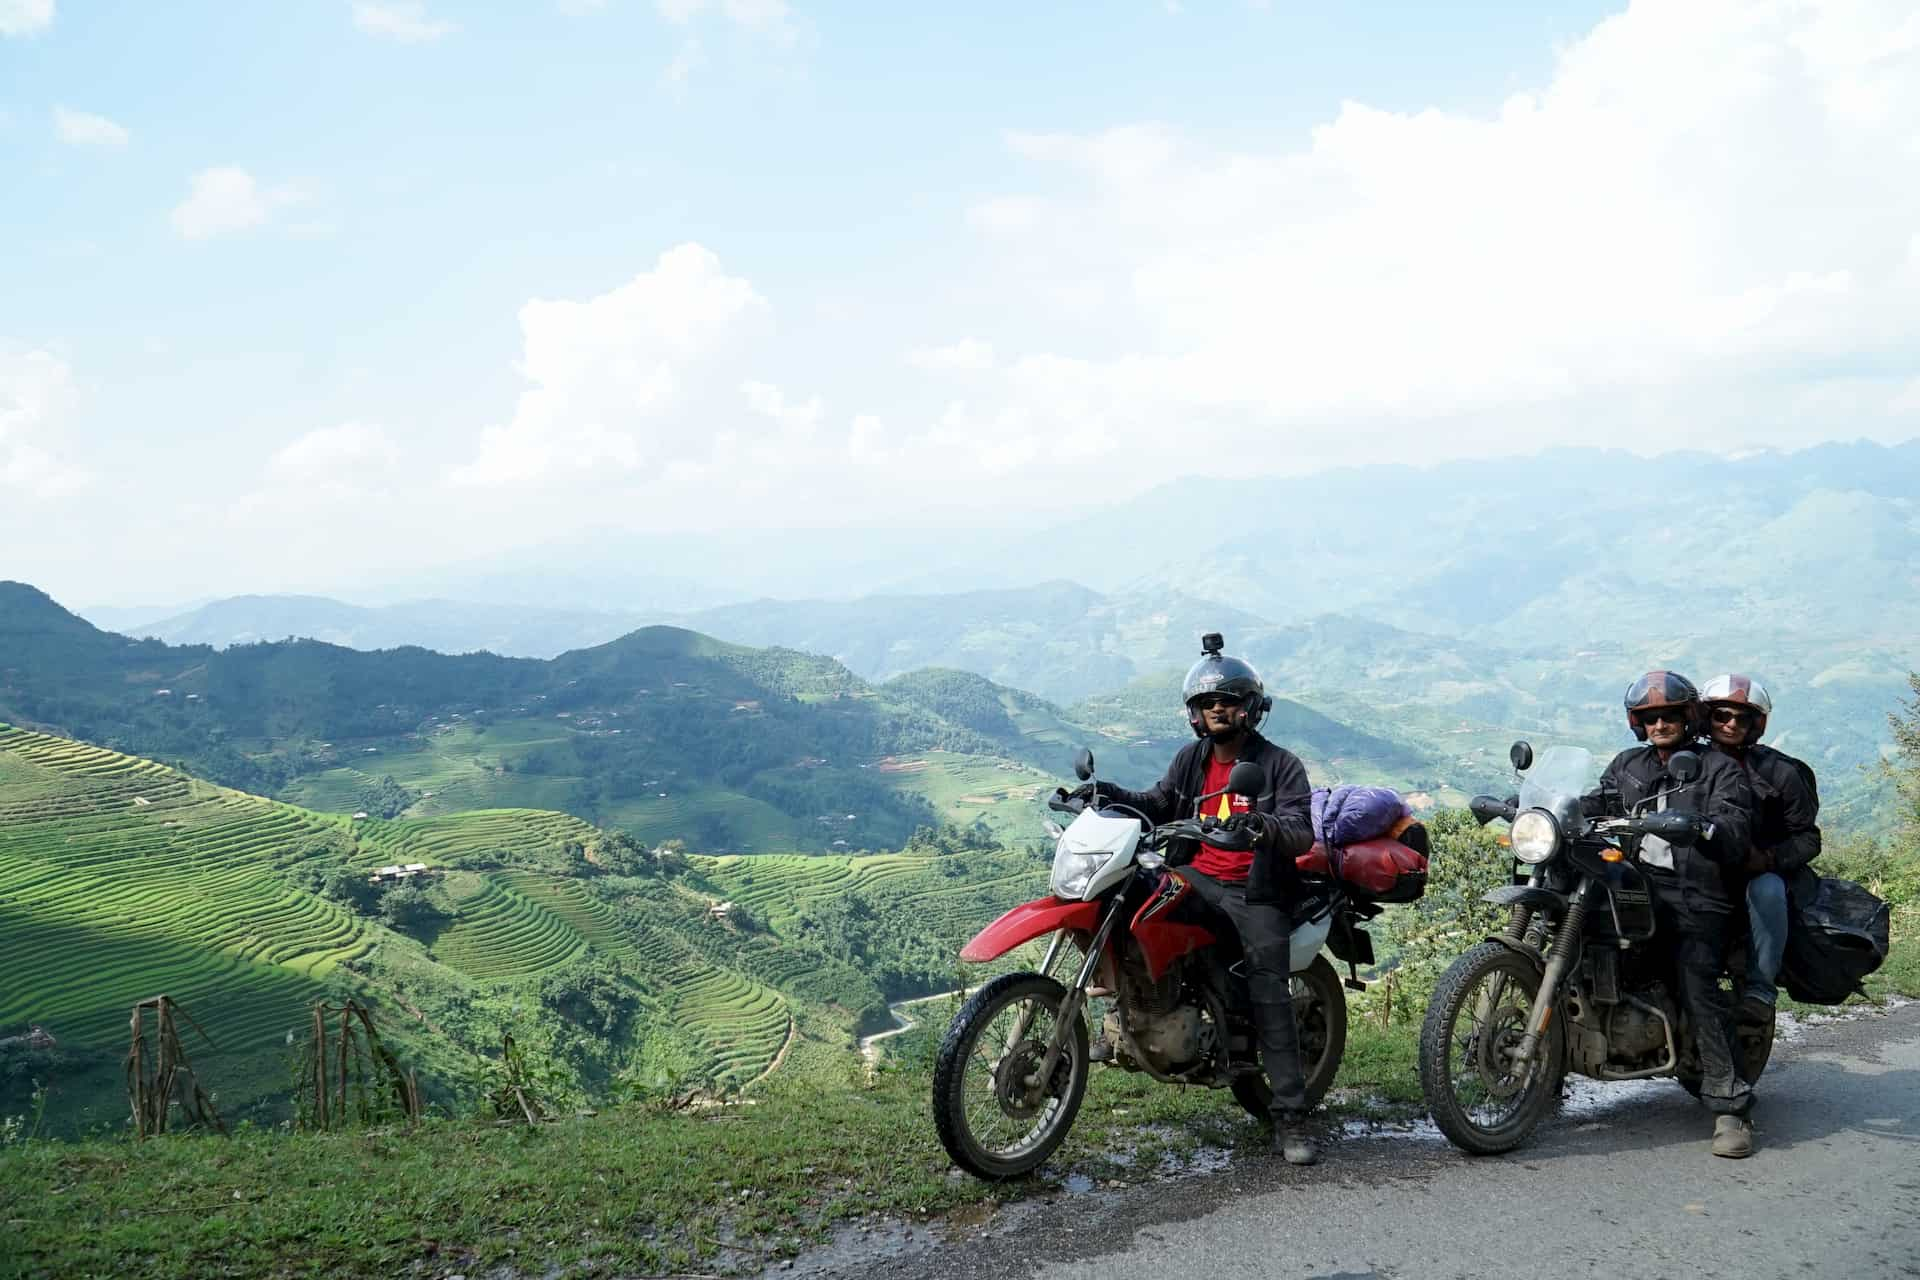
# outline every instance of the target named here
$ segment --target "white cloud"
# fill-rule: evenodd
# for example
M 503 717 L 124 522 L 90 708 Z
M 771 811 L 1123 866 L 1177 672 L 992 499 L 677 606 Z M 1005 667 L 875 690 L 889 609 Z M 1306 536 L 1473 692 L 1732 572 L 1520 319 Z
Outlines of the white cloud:
M 824 407 L 820 398 L 816 396 L 803 403 L 790 402 L 780 388 L 763 382 L 749 380 L 743 384 L 741 389 L 749 406 L 756 412 L 772 420 L 788 430 L 801 434 L 811 433 L 819 423 Z
M 686 413 L 713 400 L 724 383 L 716 370 L 730 347 L 767 317 L 768 305 L 746 279 L 725 274 L 716 255 L 691 242 L 664 252 L 650 271 L 609 292 L 582 302 L 532 300 L 519 312 L 524 348 L 519 372 L 533 385 L 521 395 L 511 420 L 483 431 L 476 457 L 449 475 L 456 485 L 491 486 L 524 485 L 556 472 L 578 472 L 602 467 L 624 472 L 704 452 L 723 436 Z
M 205 169 L 194 176 L 189 196 L 172 211 L 171 220 L 177 233 L 189 239 L 201 239 L 262 225 L 279 208 L 299 202 L 303 197 L 296 189 L 289 187 L 262 188 L 253 176 L 244 169 L 232 165 Z
M 977 371 L 991 369 L 995 364 L 994 350 L 991 344 L 968 336 L 946 346 L 916 348 L 907 354 L 908 363 L 920 369 L 931 371 Z
M 55 134 L 60 141 L 72 145 L 123 146 L 130 140 L 130 133 L 126 128 L 101 115 L 55 106 L 53 112 Z
M 58 498 L 84 489 L 91 478 L 79 468 L 64 461 L 36 439 L 55 432 L 77 397 L 70 369 L 66 362 L 45 349 L 24 349 L 0 343 L 0 493 L 39 498 Z
M 52 24 L 55 14 L 55 0 L 0 0 L 0 36 L 24 36 L 46 29 Z
M 436 41 L 458 30 L 458 25 L 453 22 L 428 18 L 425 4 L 414 0 L 352 0 L 352 19 L 355 27 L 370 34 L 406 43 L 419 43 Z
M 980 288 L 1022 298 L 1016 322 L 1031 354 L 1010 361 L 1006 398 L 968 410 L 990 453 L 1036 423 L 1154 467 L 1176 448 L 1167 423 L 1206 424 L 1218 439 L 1298 470 L 1340 461 L 1359 449 L 1410 460 L 1593 438 L 1649 449 L 1675 443 L 1796 443 L 1832 433 L 1832 420 L 1788 415 L 1781 388 L 1818 385 L 1871 349 L 1896 361 L 1895 387 L 1920 371 L 1920 272 L 1905 269 L 1920 220 L 1920 13 L 1907 4 L 1642 0 L 1562 51 L 1549 82 L 1484 114 L 1389 111 L 1350 101 L 1301 144 L 1229 152 L 1163 126 L 1141 125 L 1089 134 L 1012 133 L 1007 147 L 1036 168 L 1031 189 L 992 195 L 969 210 L 1002 269 Z M 1894 392 L 1885 389 L 1861 430 L 1883 432 Z M 1074 334 L 1076 351 L 1036 334 Z
M 307 433 L 278 450 L 269 462 L 270 471 L 284 476 L 306 479 L 322 476 L 340 476 L 379 470 L 393 466 L 399 459 L 399 449 L 383 429 L 374 425 L 351 422 Z
M 705 65 L 706 61 L 699 39 L 691 37 L 683 41 L 668 65 L 662 72 L 659 79 L 660 86 L 677 101 L 684 100 L 692 75 Z
M 686 25 L 706 13 L 716 11 L 735 24 L 750 31 L 784 42 L 792 39 L 791 11 L 787 0 L 655 0 L 655 8 L 664 19 L 677 25 Z

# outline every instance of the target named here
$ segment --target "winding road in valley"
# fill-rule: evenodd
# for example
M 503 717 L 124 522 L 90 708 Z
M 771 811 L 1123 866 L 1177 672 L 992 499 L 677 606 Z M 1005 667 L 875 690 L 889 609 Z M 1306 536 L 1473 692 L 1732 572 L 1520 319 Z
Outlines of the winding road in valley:
M 1708 1153 L 1709 1117 L 1675 1085 L 1657 1080 L 1581 1090 L 1526 1148 L 1504 1157 L 1469 1160 L 1427 1129 L 1338 1138 L 1317 1167 L 1296 1170 L 1266 1156 L 1236 1158 L 1217 1172 L 1161 1180 L 1121 1191 L 1062 1192 L 1003 1208 L 979 1225 L 876 1231 L 798 1260 L 792 1273 L 892 1280 L 1001 1277 L 1388 1280 L 1521 1275 L 1629 1280 L 1702 1274 L 1757 1280 L 1778 1277 L 1920 1277 L 1920 1002 L 1784 1030 L 1755 1114 L 1759 1151 L 1748 1161 L 1717 1160 Z
M 897 1023 L 893 1028 L 859 1038 L 858 1046 L 870 1072 L 877 1067 L 880 1053 L 878 1046 L 880 1042 L 903 1033 L 919 1024 L 905 1012 L 909 1007 L 947 999 L 962 993 L 956 990 L 890 1003 L 887 1008 Z

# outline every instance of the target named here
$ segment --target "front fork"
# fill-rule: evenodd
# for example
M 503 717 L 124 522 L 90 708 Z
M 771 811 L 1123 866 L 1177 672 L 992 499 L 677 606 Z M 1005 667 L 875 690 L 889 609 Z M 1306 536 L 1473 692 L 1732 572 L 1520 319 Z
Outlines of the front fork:
M 1574 892 L 1570 895 L 1568 910 L 1556 929 L 1553 944 L 1547 955 L 1542 977 L 1528 1016 L 1527 1029 L 1515 1054 L 1516 1065 L 1524 1066 L 1533 1061 L 1548 1031 L 1563 981 L 1578 959 L 1593 881 L 1592 876 L 1583 876 Z
M 1045 1055 L 1034 1074 L 1022 1082 L 1029 1088 L 1039 1088 L 1042 1082 L 1050 1080 L 1064 1050 L 1072 1025 L 1084 1006 L 1087 988 L 1115 925 L 1124 910 L 1124 895 L 1116 894 L 1110 903 L 1106 915 L 1088 943 L 1084 961 L 1057 1012 L 1055 1029 Z M 1043 960 L 1041 973 L 1048 976 L 1062 948 L 1065 934 L 1064 930 L 1056 933 Z M 1024 1036 L 1032 1017 L 1031 1009 L 1023 1012 L 1009 1043 L 1018 1043 Z

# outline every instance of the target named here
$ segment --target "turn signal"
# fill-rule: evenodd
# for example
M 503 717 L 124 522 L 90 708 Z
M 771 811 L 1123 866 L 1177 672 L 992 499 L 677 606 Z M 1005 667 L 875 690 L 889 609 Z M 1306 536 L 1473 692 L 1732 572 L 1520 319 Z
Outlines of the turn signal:
M 1601 861 L 1609 863 L 1616 863 L 1624 861 L 1625 857 L 1624 851 L 1613 848 L 1605 848 L 1600 853 Z

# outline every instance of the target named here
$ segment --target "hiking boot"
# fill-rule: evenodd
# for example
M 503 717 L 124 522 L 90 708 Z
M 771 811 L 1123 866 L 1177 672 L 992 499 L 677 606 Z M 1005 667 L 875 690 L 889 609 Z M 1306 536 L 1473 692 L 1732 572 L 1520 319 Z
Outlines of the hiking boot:
M 1738 1021 L 1743 1026 L 1762 1027 L 1774 1021 L 1775 1015 L 1775 1004 L 1756 995 L 1747 995 L 1740 1001 L 1737 1012 Z
M 1088 1053 L 1089 1061 L 1093 1063 L 1106 1063 L 1112 1061 L 1115 1055 L 1115 1046 L 1113 1040 L 1103 1033 L 1091 1042 Z
M 1715 1156 L 1734 1159 L 1745 1158 L 1753 1153 L 1754 1148 L 1751 1123 L 1744 1117 L 1731 1115 L 1721 1115 L 1716 1120 L 1712 1144 L 1712 1152 Z
M 1319 1159 L 1319 1150 L 1311 1132 L 1302 1122 L 1286 1122 L 1276 1126 L 1273 1138 L 1273 1148 L 1289 1165 L 1306 1166 L 1314 1164 Z

